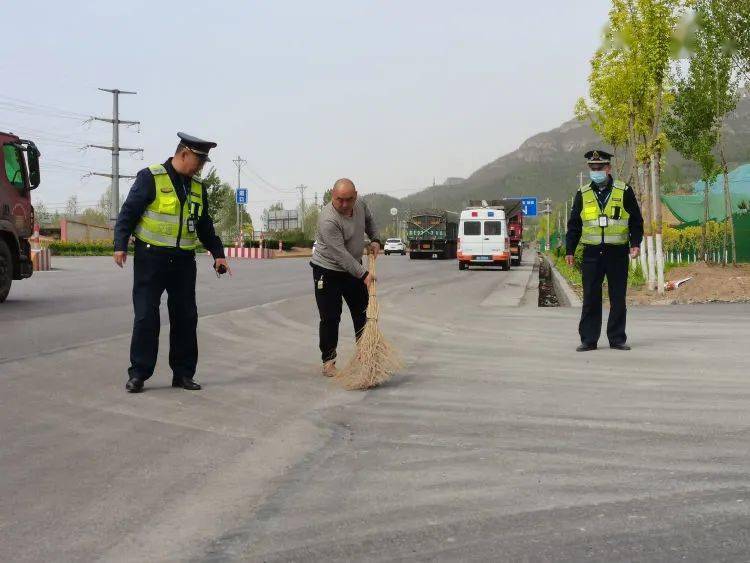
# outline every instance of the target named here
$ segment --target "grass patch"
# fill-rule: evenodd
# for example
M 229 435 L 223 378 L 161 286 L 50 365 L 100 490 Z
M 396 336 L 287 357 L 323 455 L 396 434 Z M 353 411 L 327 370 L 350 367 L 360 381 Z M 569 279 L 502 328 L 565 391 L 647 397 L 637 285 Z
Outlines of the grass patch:
M 583 245 L 579 245 L 576 251 L 574 265 L 570 266 L 566 263 L 564 254 L 559 256 L 554 252 L 546 254 L 563 277 L 574 287 L 582 287 L 582 275 L 581 270 Z M 634 269 L 630 268 L 628 279 L 628 287 L 632 289 L 637 289 L 646 285 L 646 280 L 639 261 Z M 604 283 L 606 286 L 606 277 Z

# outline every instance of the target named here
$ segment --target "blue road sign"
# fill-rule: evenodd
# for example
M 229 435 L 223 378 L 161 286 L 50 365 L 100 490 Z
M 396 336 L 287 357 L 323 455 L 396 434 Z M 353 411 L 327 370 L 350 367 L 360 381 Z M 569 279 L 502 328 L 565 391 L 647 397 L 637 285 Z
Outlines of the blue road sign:
M 523 214 L 528 217 L 533 217 L 537 216 L 537 197 L 521 197 Z
M 238 188 L 236 191 L 236 203 L 239 204 L 247 204 L 247 189 L 242 188 Z

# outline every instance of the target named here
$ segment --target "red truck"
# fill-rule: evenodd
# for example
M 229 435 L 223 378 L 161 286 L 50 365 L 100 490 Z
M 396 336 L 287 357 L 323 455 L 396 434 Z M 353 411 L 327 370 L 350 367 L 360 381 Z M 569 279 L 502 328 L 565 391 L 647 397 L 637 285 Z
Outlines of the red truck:
M 522 260 L 523 246 L 523 220 L 524 216 L 522 208 L 520 204 L 520 200 L 510 200 L 506 199 L 506 214 L 508 230 L 510 242 L 511 259 L 513 265 L 520 265 Z M 510 202 L 518 202 L 518 205 L 511 205 Z M 509 213 L 508 209 L 512 210 Z
M 40 184 L 39 158 L 40 154 L 36 146 L 32 141 L 24 140 L 13 134 L 0 132 L 0 140 L 2 168 L 0 175 L 0 303 L 4 302 L 8 295 L 13 280 L 29 278 L 33 272 L 29 239 L 33 234 L 35 220 L 33 207 L 31 203 L 30 192 Z
M 512 265 L 516 266 L 521 264 L 523 251 L 523 213 L 522 200 L 514 198 L 506 198 L 488 201 L 470 200 L 469 207 L 474 207 L 489 206 L 504 210 L 507 223 L 508 234 L 511 258 Z

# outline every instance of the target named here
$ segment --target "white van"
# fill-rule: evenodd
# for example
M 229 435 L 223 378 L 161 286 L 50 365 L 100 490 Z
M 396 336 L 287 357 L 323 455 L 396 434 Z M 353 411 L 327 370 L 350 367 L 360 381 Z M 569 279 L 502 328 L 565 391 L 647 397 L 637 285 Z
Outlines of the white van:
M 502 208 L 488 206 L 467 208 L 461 213 L 458 237 L 458 257 L 460 270 L 465 270 L 471 266 L 501 266 L 503 270 L 509 270 L 511 266 L 510 244 L 505 213 Z

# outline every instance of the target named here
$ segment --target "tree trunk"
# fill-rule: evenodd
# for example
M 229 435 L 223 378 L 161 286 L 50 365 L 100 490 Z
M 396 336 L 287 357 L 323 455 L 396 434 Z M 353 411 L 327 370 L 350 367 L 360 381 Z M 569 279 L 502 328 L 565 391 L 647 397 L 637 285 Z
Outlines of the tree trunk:
M 702 226 L 701 243 L 701 251 L 704 263 L 708 263 L 707 233 L 707 225 L 709 214 L 709 184 L 707 178 L 704 181 L 704 221 Z
M 644 209 L 644 175 L 645 173 L 642 166 L 637 164 L 637 160 L 633 160 L 636 162 L 636 172 L 635 176 L 636 180 L 636 193 L 638 202 L 641 209 Z M 644 238 L 641 243 L 640 248 L 640 253 L 639 257 L 641 268 L 641 272 L 645 278 L 648 270 L 647 265 L 647 249 Z
M 651 184 L 651 169 L 650 164 L 647 160 L 644 164 L 644 190 L 642 206 L 644 222 L 644 239 L 646 243 L 646 252 L 647 270 L 643 272 L 647 279 L 647 287 L 651 290 L 656 290 L 655 265 L 655 250 L 653 236 Z
M 727 226 L 729 230 L 729 237 L 731 242 L 732 256 L 732 264 L 736 267 L 736 240 L 733 219 L 731 194 L 729 190 L 728 165 L 726 159 L 723 135 L 720 140 L 720 155 L 724 177 L 723 186 L 726 212 L 725 235 L 725 247 L 727 238 Z
M 656 253 L 655 257 L 656 273 L 656 288 L 659 294 L 665 293 L 664 274 L 664 257 L 662 239 L 662 218 L 661 195 L 660 181 L 661 177 L 660 171 L 661 157 L 661 152 L 658 148 L 651 157 L 652 181 L 653 219 L 655 234 L 655 246 Z

